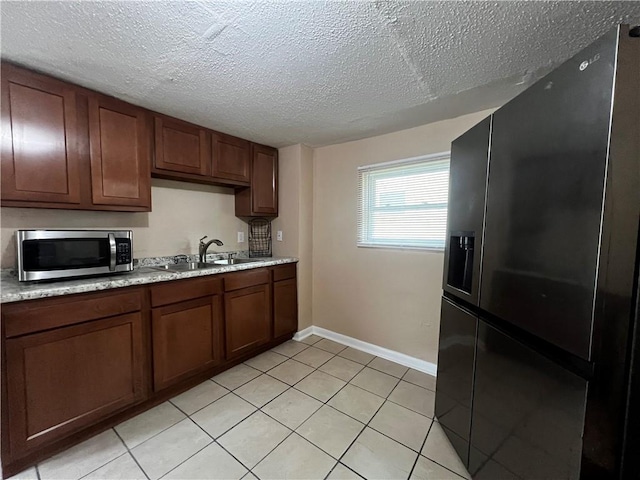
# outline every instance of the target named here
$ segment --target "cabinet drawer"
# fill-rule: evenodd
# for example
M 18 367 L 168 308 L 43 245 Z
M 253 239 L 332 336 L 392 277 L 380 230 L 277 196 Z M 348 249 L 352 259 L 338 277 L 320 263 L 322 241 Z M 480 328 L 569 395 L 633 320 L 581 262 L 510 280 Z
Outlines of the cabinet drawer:
M 122 293 L 95 293 L 61 297 L 39 301 L 28 301 L 13 305 L 7 305 L 3 307 L 2 315 L 5 325 L 5 336 L 8 338 L 49 329 L 137 311 L 141 310 L 142 300 L 142 289 L 137 289 Z
M 231 291 L 243 288 L 270 283 L 270 276 L 269 271 L 265 268 L 239 272 L 230 274 L 225 277 L 225 291 Z
M 296 263 L 275 267 L 273 270 L 273 281 L 275 282 L 296 277 Z
M 222 278 L 218 277 L 203 277 L 205 278 L 190 279 L 167 282 L 150 288 L 151 302 L 151 307 L 156 307 L 217 294 L 222 292 Z

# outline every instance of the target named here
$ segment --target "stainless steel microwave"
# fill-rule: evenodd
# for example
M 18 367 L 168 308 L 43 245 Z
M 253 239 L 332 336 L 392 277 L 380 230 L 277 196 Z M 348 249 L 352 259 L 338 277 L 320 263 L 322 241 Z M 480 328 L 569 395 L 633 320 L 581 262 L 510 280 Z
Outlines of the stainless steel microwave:
M 19 281 L 30 281 L 62 279 L 133 271 L 132 244 L 132 231 L 74 230 L 17 230 L 16 235 L 17 265 Z

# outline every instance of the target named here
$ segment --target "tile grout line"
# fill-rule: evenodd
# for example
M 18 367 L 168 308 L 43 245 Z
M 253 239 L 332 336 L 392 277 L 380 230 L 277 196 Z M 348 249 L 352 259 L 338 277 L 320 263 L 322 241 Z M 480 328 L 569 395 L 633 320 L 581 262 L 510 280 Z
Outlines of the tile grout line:
M 409 478 L 411 477 L 420 458 L 422 450 L 423 450 L 430 433 L 433 426 L 434 420 L 432 419 L 428 429 L 427 434 L 422 442 L 420 449 L 409 474 Z
M 139 446 L 156 437 L 162 433 L 176 425 L 185 419 L 186 417 L 175 422 L 159 431 L 133 447 L 130 448 L 126 443 L 120 436 L 113 426 L 112 428 L 121 439 L 128 451 L 132 451 Z M 171 402 L 167 400 L 167 401 L 162 403 L 169 403 L 181 413 L 184 413 L 176 407 Z M 136 418 L 137 417 L 131 417 Z M 146 412 L 141 412 L 144 413 Z
M 444 465 L 438 461 L 432 458 L 426 456 L 419 453 L 418 460 L 420 456 L 422 456 L 427 459 L 456 475 L 464 480 L 467 480 L 463 476 L 454 471 L 450 468 Z M 421 452 L 425 445 L 429 435 L 434 427 L 433 427 L 435 423 L 440 423 L 438 422 L 437 422 L 434 415 L 432 422 L 427 435 L 424 440 L 423 445 L 420 451 Z M 415 469 L 415 464 L 414 467 Z
M 102 433 L 109 432 L 107 431 L 112 430 L 117 437 L 125 448 L 125 452 L 124 452 L 109 460 L 77 478 L 77 480 L 80 480 L 111 463 L 116 460 L 128 454 L 130 455 L 148 480 L 149 478 L 146 473 L 139 464 L 124 441 L 123 440 L 113 427 L 112 427 Z M 34 465 L 34 466 L 38 480 L 42 480 L 41 475 L 39 471 L 39 464 Z M 86 440 L 89 440 L 96 437 L 96 435 Z M 59 453 L 67 452 L 65 451 Z
M 417 371 L 417 372 L 425 375 L 432 376 L 430 375 L 416 370 L 411 368 L 408 368 L 407 372 L 401 377 L 401 381 L 402 380 L 413 385 L 418 386 L 427 390 L 429 390 L 435 393 L 435 389 L 431 389 L 405 379 L 405 377 L 409 374 L 411 370 Z M 434 379 L 437 377 L 433 377 Z
M 218 385 L 230 391 L 230 392 L 248 383 L 256 378 L 261 375 L 258 375 L 236 387 L 232 389 L 230 389 L 224 385 L 215 381 L 214 378 L 222 374 L 231 370 L 239 365 L 243 365 L 254 370 L 260 374 L 264 373 L 262 371 L 244 363 L 239 363 L 241 364 L 236 365 L 230 369 L 225 371 L 218 374 L 213 377 L 208 378 Z
M 206 445 L 189 456 L 177 465 L 166 472 L 162 476 L 158 478 L 161 479 L 179 467 L 199 453 L 214 443 L 217 444 L 216 440 L 197 423 L 191 417 L 187 415 L 188 419 L 207 436 L 212 440 L 208 443 Z M 240 462 L 243 466 L 245 465 Z
M 430 417 L 409 407 L 402 405 L 390 399 L 386 401 L 388 401 L 396 405 L 407 409 L 415 413 L 417 413 L 428 418 L 434 419 L 435 415 L 434 413 L 434 417 Z
M 251 469 L 249 468 L 232 453 L 229 451 L 221 444 L 215 440 L 214 439 L 214 443 L 216 443 L 222 450 L 228 454 L 241 465 L 248 471 L 240 478 L 244 478 L 248 473 L 252 473 Z
M 338 461 L 331 470 L 324 478 L 324 480 L 327 480 L 328 478 L 338 465 L 339 465 L 354 473 L 357 477 L 362 478 L 364 478 L 354 470 L 345 464 Z
M 83 476 L 78 477 L 78 480 L 82 480 L 83 479 L 100 469 L 108 465 L 118 459 L 124 456 L 129 454 L 128 450 L 121 454 L 94 469 L 85 474 L 81 475 Z
M 131 450 L 126 443 L 115 429 L 115 427 L 112 427 L 112 429 L 116 435 L 120 440 L 124 446 L 126 450 L 126 454 L 127 452 L 132 458 L 136 464 L 140 469 L 148 480 L 150 480 L 150 477 L 142 467 L 135 456 L 133 454 Z M 142 442 L 140 445 L 145 442 Z
M 342 460 L 347 453 L 366 429 L 370 423 L 380 410 L 384 404 L 384 401 L 378 408 L 368 421 L 360 432 L 349 445 L 342 454 L 338 460 L 339 463 L 343 463 Z M 360 475 L 360 473 L 355 470 L 354 471 Z M 363 478 L 367 478 L 364 475 Z M 374 429 L 376 432 L 378 431 Z M 394 441 L 396 440 L 391 439 Z M 386 402 L 386 397 L 385 400 Z
M 305 379 L 316 371 L 318 369 L 311 366 L 298 361 L 296 362 L 309 367 L 310 368 L 312 368 L 312 371 L 304 376 L 293 385 L 291 385 L 284 381 L 268 373 L 269 372 L 274 369 L 281 365 L 282 365 L 287 362 L 286 361 L 282 363 L 265 372 L 263 372 L 263 374 L 269 376 L 269 377 L 274 379 L 285 384 L 290 387 L 291 387 Z M 293 360 L 291 357 L 289 360 Z
M 189 415 L 181 409 L 178 405 L 173 402 L 174 399 L 178 397 L 191 391 L 191 390 L 204 384 L 208 381 L 212 382 L 214 385 L 224 389 L 226 393 L 204 406 L 193 412 L 194 413 L 201 410 L 205 408 L 216 401 L 224 396 L 231 391 L 231 390 L 224 386 L 214 381 L 212 376 L 210 377 L 200 383 L 181 393 L 176 395 L 169 399 L 167 401 L 184 413 L 185 415 Z
M 295 435 L 303 440 L 307 442 L 325 454 L 330 457 L 331 460 L 336 461 L 336 465 L 339 462 L 333 456 L 309 440 L 304 437 L 300 434 L 294 430 L 290 429 L 291 433 L 283 440 L 272 450 L 259 461 L 254 468 L 256 467 L 263 461 L 279 446 L 292 436 Z M 252 469 L 251 471 L 254 475 L 259 478 L 257 474 L 255 474 Z M 331 470 L 336 466 L 334 465 Z
M 252 407 L 255 409 L 232 426 L 216 437 L 216 438 L 213 439 L 216 440 L 221 437 L 227 433 L 236 426 L 251 416 L 257 411 L 259 410 L 259 408 L 249 402 L 233 392 L 229 392 L 229 394 L 232 394 L 239 399 L 247 403 Z M 197 424 L 197 423 L 194 419 L 193 421 Z M 199 423 L 198 426 L 200 426 Z
M 258 475 L 253 472 L 253 468 L 254 468 L 255 468 L 264 460 L 276 449 L 283 443 L 293 434 L 294 434 L 294 431 L 289 428 L 285 426 L 290 432 L 287 434 L 283 440 L 279 442 L 261 458 L 258 460 L 252 469 L 248 470 L 254 475 L 259 478 Z M 263 413 L 264 415 L 264 412 L 260 412 Z

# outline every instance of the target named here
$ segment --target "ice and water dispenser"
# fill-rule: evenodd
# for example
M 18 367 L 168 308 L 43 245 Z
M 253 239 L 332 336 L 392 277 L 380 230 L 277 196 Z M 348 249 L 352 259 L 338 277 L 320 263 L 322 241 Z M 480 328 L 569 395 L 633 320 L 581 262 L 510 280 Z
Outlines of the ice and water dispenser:
M 449 238 L 449 258 L 447 276 L 447 284 L 452 287 L 468 294 L 472 293 L 473 270 L 474 258 L 475 232 L 465 231 L 460 232 L 451 232 Z

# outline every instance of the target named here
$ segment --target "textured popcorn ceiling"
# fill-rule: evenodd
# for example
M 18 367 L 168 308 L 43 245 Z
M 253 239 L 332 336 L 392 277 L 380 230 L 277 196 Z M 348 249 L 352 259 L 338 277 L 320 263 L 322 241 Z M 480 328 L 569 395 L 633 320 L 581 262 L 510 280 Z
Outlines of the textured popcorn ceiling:
M 347 1 L 305 1 L 85 2 L 1 2 L 1 57 L 159 111 L 238 136 L 277 147 L 301 142 L 313 146 L 335 143 L 424 124 L 501 104 L 619 22 L 640 24 L 640 2 L 583 2 Z

